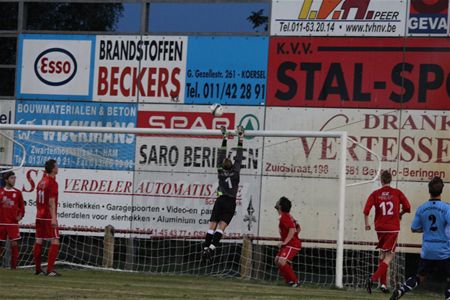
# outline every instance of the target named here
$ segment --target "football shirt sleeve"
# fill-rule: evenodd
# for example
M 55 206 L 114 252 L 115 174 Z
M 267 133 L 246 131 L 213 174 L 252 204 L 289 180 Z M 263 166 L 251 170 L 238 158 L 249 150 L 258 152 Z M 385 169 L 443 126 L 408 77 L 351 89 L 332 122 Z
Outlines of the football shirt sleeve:
M 411 230 L 414 231 L 418 231 L 422 230 L 423 226 L 423 225 L 421 221 L 421 209 L 419 208 L 416 212 L 416 213 L 411 225 Z

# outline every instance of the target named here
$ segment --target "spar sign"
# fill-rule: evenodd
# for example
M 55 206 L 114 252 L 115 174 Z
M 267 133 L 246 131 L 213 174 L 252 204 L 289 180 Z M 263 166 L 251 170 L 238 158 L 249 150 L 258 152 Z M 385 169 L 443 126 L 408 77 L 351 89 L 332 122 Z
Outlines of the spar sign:
M 399 36 L 404 35 L 406 24 L 406 7 L 407 1 L 397 0 L 279 0 L 272 3 L 271 35 L 308 36 Z
M 269 106 L 331 107 L 360 108 L 450 109 L 450 66 L 448 62 L 450 58 L 450 40 L 425 38 L 407 39 L 372 38 L 360 39 L 354 38 L 338 39 L 316 38 L 279 38 L 271 38 L 269 52 L 268 83 L 267 102 Z
M 65 100 L 69 99 L 86 100 L 92 100 L 91 91 L 91 71 L 93 64 L 93 49 L 95 46 L 95 40 L 93 36 L 71 35 L 36 35 L 24 34 L 19 36 L 19 48 L 16 92 L 18 99 L 44 99 Z

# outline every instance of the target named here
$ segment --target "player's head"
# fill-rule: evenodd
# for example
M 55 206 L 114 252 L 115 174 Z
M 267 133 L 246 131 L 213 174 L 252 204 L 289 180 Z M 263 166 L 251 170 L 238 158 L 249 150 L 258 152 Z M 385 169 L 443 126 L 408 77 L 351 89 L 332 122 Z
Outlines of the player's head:
M 292 205 L 291 201 L 287 198 L 283 196 L 277 202 L 275 206 L 276 209 L 282 212 L 284 212 L 289 213 L 291 209 Z
M 225 158 L 223 161 L 222 165 L 223 169 L 227 170 L 231 170 L 232 168 L 233 163 L 232 162 L 230 158 Z
M 13 171 L 9 171 L 3 174 L 3 178 L 7 187 L 13 187 L 15 185 L 16 177 L 14 172 Z
M 390 172 L 386 170 L 381 173 L 381 182 L 383 185 L 388 184 L 390 184 L 392 180 L 392 176 Z
M 444 184 L 441 178 L 436 176 L 430 181 L 428 185 L 429 191 L 431 197 L 437 197 L 441 195 L 443 190 Z
M 56 160 L 52 159 L 50 159 L 46 161 L 45 166 L 45 172 L 48 174 L 52 175 L 56 175 L 58 172 L 58 166 Z

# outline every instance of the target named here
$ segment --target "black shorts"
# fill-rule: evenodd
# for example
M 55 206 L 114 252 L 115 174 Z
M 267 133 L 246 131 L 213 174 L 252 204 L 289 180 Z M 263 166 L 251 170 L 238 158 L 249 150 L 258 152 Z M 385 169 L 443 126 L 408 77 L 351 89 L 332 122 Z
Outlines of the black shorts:
M 421 276 L 426 276 L 431 274 L 435 271 L 437 270 L 441 270 L 447 278 L 450 278 L 450 258 L 449 258 L 445 260 L 436 260 L 420 259 L 420 261 L 418 267 L 417 274 Z
M 221 195 L 216 199 L 212 212 L 210 220 L 212 222 L 218 222 L 223 221 L 229 225 L 235 213 L 236 205 L 236 199 L 232 197 L 224 195 Z

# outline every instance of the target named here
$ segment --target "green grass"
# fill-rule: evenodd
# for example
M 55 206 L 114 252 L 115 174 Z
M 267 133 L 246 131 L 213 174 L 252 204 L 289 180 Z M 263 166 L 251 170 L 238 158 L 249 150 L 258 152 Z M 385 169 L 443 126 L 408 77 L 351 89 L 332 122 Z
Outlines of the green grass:
M 0 272 L 0 299 L 331 299 L 335 300 L 340 299 L 389 299 L 390 296 L 377 291 L 370 295 L 363 291 L 341 290 L 311 286 L 305 286 L 295 289 L 281 285 L 226 278 L 179 275 L 158 275 L 138 273 L 109 272 L 85 270 L 63 270 L 61 277 L 34 276 L 31 269 L 14 271 L 3 269 Z M 403 299 L 420 300 L 442 298 L 442 295 L 417 292 L 406 296 Z

